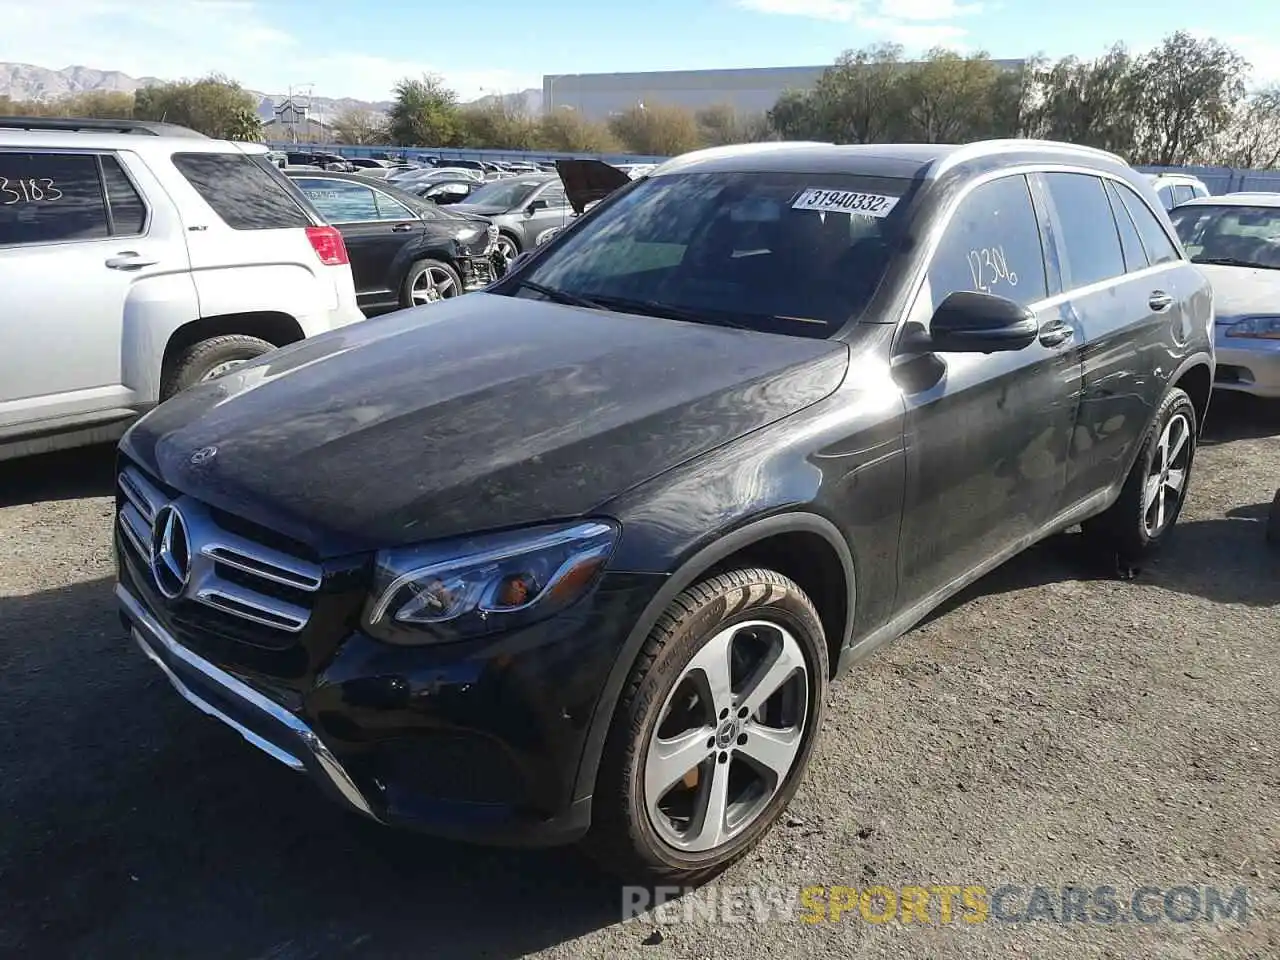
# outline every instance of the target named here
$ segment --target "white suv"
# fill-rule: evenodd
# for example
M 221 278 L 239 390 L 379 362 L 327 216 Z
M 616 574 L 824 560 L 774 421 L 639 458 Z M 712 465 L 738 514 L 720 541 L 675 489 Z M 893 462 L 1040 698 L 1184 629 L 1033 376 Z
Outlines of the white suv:
M 266 146 L 212 140 L 185 128 L 141 122 L 0 117 L 0 459 L 117 438 L 136 416 L 178 391 L 275 348 L 362 319 L 343 239 L 268 160 Z
M 1174 207 L 1195 198 L 1210 196 L 1210 192 L 1206 185 L 1198 178 L 1189 174 L 1171 173 L 1148 174 L 1147 176 L 1160 201 L 1166 210 L 1170 210 Z

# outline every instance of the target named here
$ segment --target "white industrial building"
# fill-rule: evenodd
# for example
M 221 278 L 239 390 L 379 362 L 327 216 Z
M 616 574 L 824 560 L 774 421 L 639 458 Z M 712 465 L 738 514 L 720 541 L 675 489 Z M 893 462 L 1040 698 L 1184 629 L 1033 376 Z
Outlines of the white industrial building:
M 760 114 L 772 108 L 783 92 L 789 89 L 810 89 L 830 64 L 814 66 L 619 73 L 547 75 L 543 77 L 542 104 L 545 112 L 570 107 L 590 120 L 602 120 L 643 103 L 677 105 L 693 111 L 722 104 L 732 105 L 740 114 Z M 1023 60 L 996 60 L 997 65 L 1008 68 L 1020 66 Z

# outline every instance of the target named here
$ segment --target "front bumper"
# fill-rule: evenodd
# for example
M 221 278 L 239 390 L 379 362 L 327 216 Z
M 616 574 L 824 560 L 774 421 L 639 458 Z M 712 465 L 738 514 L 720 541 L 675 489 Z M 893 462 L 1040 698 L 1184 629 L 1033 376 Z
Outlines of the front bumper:
M 1216 374 L 1214 387 L 1229 390 L 1270 398 L 1280 398 L 1280 341 L 1225 336 L 1225 327 L 1220 327 L 1215 333 Z
M 630 628 L 661 583 L 661 578 L 619 575 L 560 616 L 512 634 L 473 642 L 423 647 L 391 647 L 354 630 L 312 670 L 288 673 L 263 666 L 262 651 L 196 630 L 187 619 L 175 620 L 136 564 L 124 557 L 116 593 L 124 620 L 134 640 L 186 700 L 289 768 L 309 774 L 333 799 L 377 822 L 414 828 L 438 836 L 500 845 L 545 846 L 574 842 L 590 824 L 591 789 L 577 789 L 577 777 L 601 690 Z
M 250 743 L 293 770 L 308 772 L 336 798 L 356 811 L 375 820 L 379 819 L 356 783 L 314 731 L 298 717 L 223 670 L 180 645 L 121 583 L 114 590 L 135 642 L 167 677 L 174 688 L 195 707 L 231 727 Z

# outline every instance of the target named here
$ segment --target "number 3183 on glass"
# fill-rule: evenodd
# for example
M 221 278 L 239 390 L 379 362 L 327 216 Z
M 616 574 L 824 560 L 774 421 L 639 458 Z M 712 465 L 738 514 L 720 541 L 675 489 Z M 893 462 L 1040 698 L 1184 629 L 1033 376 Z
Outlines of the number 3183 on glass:
M 0 175 L 0 206 L 9 206 L 22 203 L 45 202 L 53 202 L 62 198 L 64 194 L 57 188 L 53 179 L 49 178 L 11 179 Z

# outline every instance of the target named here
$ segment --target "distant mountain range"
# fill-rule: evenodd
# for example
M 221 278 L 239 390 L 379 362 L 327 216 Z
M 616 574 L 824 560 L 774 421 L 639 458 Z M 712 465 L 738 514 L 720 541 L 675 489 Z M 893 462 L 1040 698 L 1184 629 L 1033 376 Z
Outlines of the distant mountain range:
M 53 100 L 64 96 L 93 91 L 132 93 L 140 88 L 163 83 L 162 79 L 151 77 L 135 78 L 121 72 L 76 66 L 55 70 L 29 64 L 0 63 L 0 96 L 7 96 L 15 100 Z M 314 96 L 310 98 L 311 116 L 328 122 L 347 110 L 356 109 L 384 113 L 392 106 L 390 101 L 367 101 L 351 98 L 331 98 Z M 276 106 L 286 99 L 286 94 L 267 94 L 256 91 L 248 91 L 260 99 L 258 113 L 265 120 L 274 119 Z M 513 96 L 523 99 L 526 109 L 535 114 L 541 110 L 541 90 L 531 89 Z M 488 95 L 467 105 L 485 105 L 496 102 L 498 95 Z

